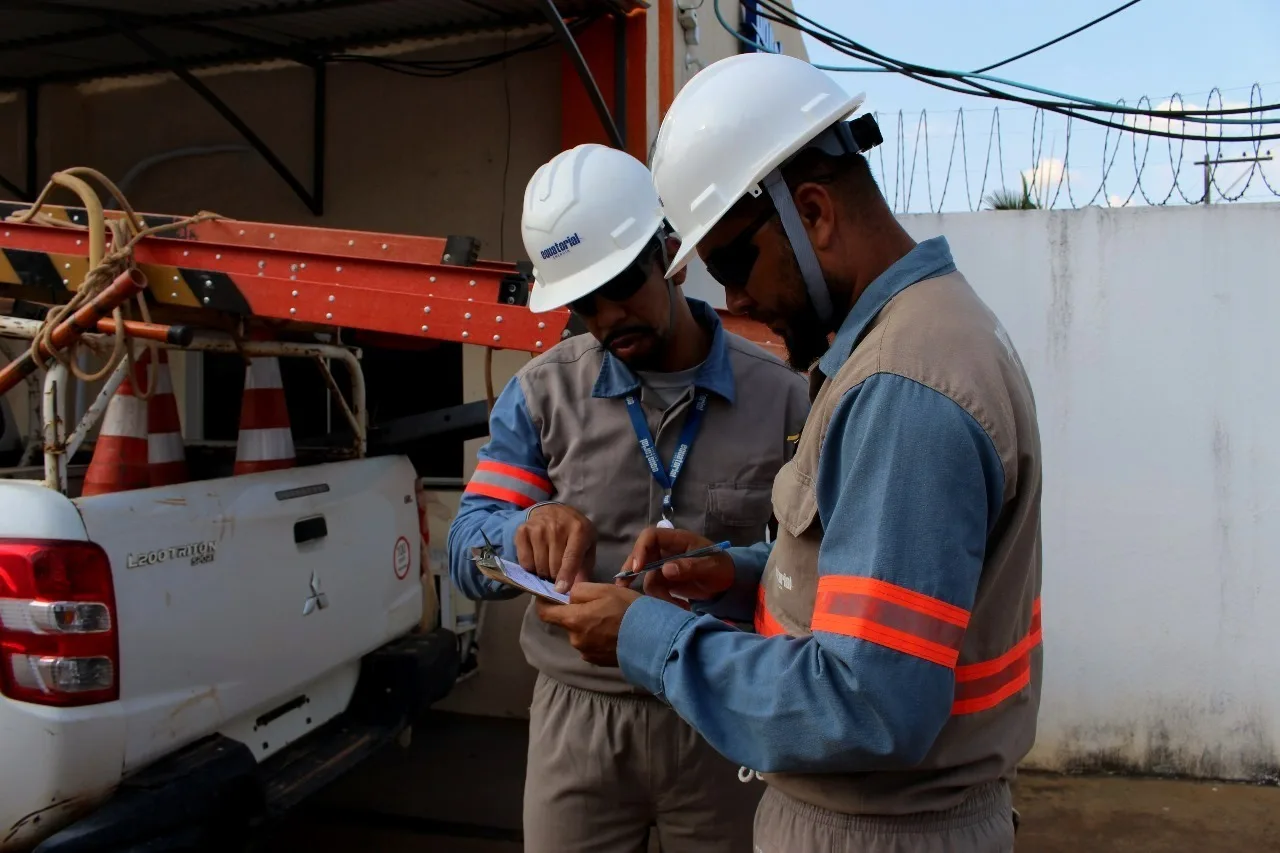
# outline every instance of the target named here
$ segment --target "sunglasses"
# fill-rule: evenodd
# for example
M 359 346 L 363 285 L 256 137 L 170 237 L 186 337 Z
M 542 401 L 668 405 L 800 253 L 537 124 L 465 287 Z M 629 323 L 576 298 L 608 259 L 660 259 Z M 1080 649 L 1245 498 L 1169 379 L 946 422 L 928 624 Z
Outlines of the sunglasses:
M 632 297 L 645 285 L 649 277 L 649 261 L 660 247 L 656 241 L 621 272 L 595 291 L 570 303 L 571 311 L 583 317 L 593 317 L 598 311 L 597 297 L 616 303 L 624 302 Z
M 708 253 L 703 262 L 712 276 L 724 287 L 745 288 L 759 254 L 759 249 L 753 242 L 756 233 L 770 220 L 776 215 L 776 210 L 772 206 L 760 212 L 756 218 L 730 241 Z

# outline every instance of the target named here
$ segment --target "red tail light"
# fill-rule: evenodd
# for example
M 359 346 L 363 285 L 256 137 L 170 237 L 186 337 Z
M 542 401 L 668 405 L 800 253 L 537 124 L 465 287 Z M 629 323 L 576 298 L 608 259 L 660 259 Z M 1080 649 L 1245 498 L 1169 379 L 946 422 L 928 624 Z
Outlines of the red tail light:
M 115 600 L 109 560 L 99 545 L 85 542 L 0 540 L 0 691 L 11 699 L 51 706 L 79 706 L 118 700 L 118 641 Z

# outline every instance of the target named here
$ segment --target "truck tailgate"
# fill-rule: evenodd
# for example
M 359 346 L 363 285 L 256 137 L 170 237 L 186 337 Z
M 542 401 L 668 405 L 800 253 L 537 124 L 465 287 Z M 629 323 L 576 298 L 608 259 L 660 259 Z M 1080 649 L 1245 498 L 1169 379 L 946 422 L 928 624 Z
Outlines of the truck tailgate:
M 343 709 L 353 687 L 360 657 L 416 626 L 422 606 L 414 471 L 407 458 L 397 455 L 84 498 L 77 502 L 91 540 L 103 546 L 111 558 L 119 619 L 121 700 L 127 721 L 126 772 L 199 737 L 219 731 L 249 742 L 260 760 Z M 270 739 L 257 731 L 292 709 L 297 719 L 282 740 L 278 724 Z M 327 698 L 313 707 L 306 690 L 328 679 Z

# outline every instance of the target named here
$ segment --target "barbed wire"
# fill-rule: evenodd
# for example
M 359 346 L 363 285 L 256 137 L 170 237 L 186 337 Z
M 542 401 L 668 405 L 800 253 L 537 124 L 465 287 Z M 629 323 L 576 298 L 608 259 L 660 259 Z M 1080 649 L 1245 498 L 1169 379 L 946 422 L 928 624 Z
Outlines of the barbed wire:
M 1276 163 L 1261 143 L 1280 139 L 1280 103 L 1266 103 L 1259 83 L 1250 88 L 1250 104 L 1228 106 L 1219 88 L 1209 91 L 1204 110 L 1186 108 L 1186 98 L 1176 93 L 1157 107 L 1148 96 L 1140 97 L 1134 105 L 1075 95 L 983 73 L 1065 39 L 1135 4 L 1134 0 L 1060 37 L 976 72 L 946 70 L 897 59 L 865 45 L 776 0 L 757 0 L 757 13 L 767 21 L 791 28 L 837 53 L 865 63 L 858 66 L 813 63 L 815 68 L 840 73 L 895 73 L 939 89 L 998 102 L 1007 109 L 1032 108 L 1030 168 L 1018 171 L 1023 196 L 1011 199 L 1004 167 L 1004 135 L 999 106 L 994 107 L 978 196 L 972 197 L 964 109 L 957 110 L 941 194 L 935 206 L 933 194 L 933 157 L 927 109 L 918 113 L 908 162 L 908 112 L 899 110 L 894 121 L 876 113 L 883 130 L 890 123 L 896 131 L 896 143 L 881 145 L 878 157 L 882 184 L 897 212 L 915 212 L 917 180 L 923 151 L 922 182 L 929 212 L 945 211 L 958 148 L 964 175 L 965 206 L 972 211 L 994 203 L 985 193 L 994 148 L 999 169 L 1001 206 L 1057 207 L 1066 188 L 1065 204 L 1073 208 L 1098 204 L 1127 206 L 1139 197 L 1149 205 L 1175 204 L 1174 195 L 1188 204 L 1213 201 L 1215 189 L 1220 201 L 1243 201 L 1258 177 L 1267 199 L 1279 196 L 1280 171 L 1273 186 L 1266 171 Z M 1072 167 L 1082 161 L 1078 148 L 1100 129 L 1104 130 L 1097 188 L 1086 201 L 1077 200 L 1071 177 L 1086 180 L 1086 170 Z M 1189 142 L 1204 149 L 1204 159 L 1193 163 L 1203 167 L 1203 191 L 1190 197 L 1181 184 Z M 1163 166 L 1152 160 L 1152 139 L 1165 139 L 1170 176 L 1163 194 L 1147 191 Z M 775 50 L 738 30 L 724 18 L 720 0 L 713 0 L 713 10 L 721 28 L 755 50 Z M 1131 147 L 1132 183 L 1116 172 L 1117 159 L 1126 136 Z M 1224 187 L 1221 168 L 1244 164 L 1249 168 Z M 1225 143 L 1245 146 L 1239 159 L 1222 158 Z M 1045 136 L 1052 120 L 1054 129 L 1048 159 L 1044 157 Z M 891 189 L 885 150 L 894 152 Z M 1122 178 L 1129 189 L 1123 193 L 1110 192 Z M 1063 147 L 1061 159 L 1055 156 L 1060 127 Z
M 1211 203 L 1280 199 L 1280 145 L 1273 160 L 1270 142 L 1224 139 L 1222 124 L 1213 129 L 1186 123 L 1188 97 L 1175 93 L 1157 105 L 1146 95 L 1133 102 L 1138 112 L 1110 116 L 1125 129 L 1082 124 L 1076 117 L 1032 107 L 874 112 L 886 140 L 870 157 L 874 173 L 895 212 L 906 213 L 976 210 L 990 207 L 989 192 L 1025 190 L 1037 207 L 1055 209 L 1107 206 L 1201 204 L 1210 199 Z M 1025 160 L 1006 145 L 1006 135 L 1026 135 L 1026 131 L 1011 131 L 1006 124 L 1011 117 L 1024 121 L 1030 112 L 1030 143 Z M 1261 83 L 1249 87 L 1249 104 L 1230 108 L 1252 121 L 1263 118 L 1264 95 Z M 1228 110 L 1221 88 L 1208 91 L 1204 111 Z M 990 112 L 985 141 L 969 133 L 974 115 Z M 1007 146 L 1011 149 L 1009 160 L 1016 168 L 1011 180 L 1005 167 Z M 1238 154 L 1242 162 L 1213 163 Z M 950 134 L 937 135 L 938 127 L 951 124 Z M 1196 190 L 1187 188 L 1188 173 L 1196 180 Z M 935 180 L 942 187 L 935 197 Z M 1129 157 L 1120 156 L 1127 146 Z

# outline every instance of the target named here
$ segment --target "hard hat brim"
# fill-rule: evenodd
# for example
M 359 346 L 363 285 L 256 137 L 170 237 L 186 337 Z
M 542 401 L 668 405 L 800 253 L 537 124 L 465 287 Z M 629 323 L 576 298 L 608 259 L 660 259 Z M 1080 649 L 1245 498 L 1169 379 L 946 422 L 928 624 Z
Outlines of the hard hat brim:
M 693 239 L 687 240 L 682 239 L 681 245 L 664 274 L 667 279 L 671 278 L 687 265 L 700 240 L 704 238 L 708 229 L 700 229 L 701 233 L 694 234 Z

